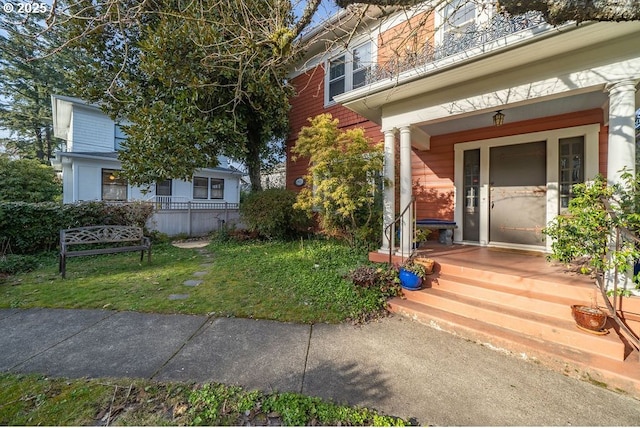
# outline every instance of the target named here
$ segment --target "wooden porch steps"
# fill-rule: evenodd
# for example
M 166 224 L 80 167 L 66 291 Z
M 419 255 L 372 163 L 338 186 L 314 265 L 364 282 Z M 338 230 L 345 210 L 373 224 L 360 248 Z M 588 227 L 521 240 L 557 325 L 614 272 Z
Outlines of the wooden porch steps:
M 578 303 L 589 304 L 593 296 L 594 287 L 587 282 L 574 281 L 508 272 L 499 272 L 442 262 L 436 265 L 436 272 L 430 276 L 420 291 L 404 291 L 405 297 L 390 300 L 390 310 L 441 330 L 446 331 L 497 349 L 507 350 L 524 358 L 533 359 L 568 374 L 604 383 L 613 388 L 620 388 L 640 398 L 640 365 L 638 352 L 617 332 L 617 325 L 609 319 L 607 326 L 609 335 L 594 335 L 577 329 L 571 315 L 570 305 Z

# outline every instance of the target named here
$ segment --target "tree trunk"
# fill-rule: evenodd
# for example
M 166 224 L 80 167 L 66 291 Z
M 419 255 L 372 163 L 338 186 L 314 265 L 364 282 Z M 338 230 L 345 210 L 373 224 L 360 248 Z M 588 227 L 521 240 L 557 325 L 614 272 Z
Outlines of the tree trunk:
M 48 163 L 52 158 L 53 156 L 53 149 L 54 149 L 52 141 L 51 128 L 48 126 L 46 126 L 45 129 L 46 152 L 46 159 Z
M 45 157 L 45 154 L 41 128 L 36 124 L 35 126 L 34 124 L 34 132 L 36 139 L 36 156 L 38 160 L 43 161 L 44 161 Z
M 248 126 L 247 140 L 248 138 L 248 148 L 245 161 L 247 168 L 251 185 L 251 191 L 262 191 L 261 178 L 261 156 L 260 158 L 261 137 L 260 133 L 253 124 Z

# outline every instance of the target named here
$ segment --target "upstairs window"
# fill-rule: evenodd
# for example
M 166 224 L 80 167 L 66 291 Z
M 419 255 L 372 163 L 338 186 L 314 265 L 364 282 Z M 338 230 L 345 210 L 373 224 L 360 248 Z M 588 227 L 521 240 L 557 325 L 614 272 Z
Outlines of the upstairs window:
M 444 11 L 444 16 L 443 29 L 445 33 L 464 30 L 464 28 L 473 23 L 476 17 L 476 6 L 474 2 L 470 2 L 467 0 L 454 0 L 445 6 Z
M 353 89 L 361 87 L 366 84 L 366 78 L 371 66 L 371 43 L 367 43 L 359 47 L 358 47 L 353 50 L 353 72 L 352 85 Z
M 328 62 L 328 70 L 326 82 L 326 95 L 325 103 L 329 104 L 334 101 L 334 97 L 351 90 L 356 89 L 365 85 L 368 73 L 371 68 L 372 58 L 372 52 L 371 43 L 364 43 L 333 59 Z
M 441 18 L 440 33 L 442 38 L 441 43 L 443 56 L 447 56 L 464 50 L 474 46 L 479 42 L 476 32 L 478 28 L 478 11 L 477 6 L 474 2 L 470 2 L 466 0 L 452 0 L 442 9 L 440 14 Z
M 345 61 L 345 57 L 344 55 L 333 60 L 329 64 L 329 95 L 330 101 L 333 101 L 334 96 L 341 94 L 345 92 L 345 83 L 346 77 L 345 72 L 346 66 Z

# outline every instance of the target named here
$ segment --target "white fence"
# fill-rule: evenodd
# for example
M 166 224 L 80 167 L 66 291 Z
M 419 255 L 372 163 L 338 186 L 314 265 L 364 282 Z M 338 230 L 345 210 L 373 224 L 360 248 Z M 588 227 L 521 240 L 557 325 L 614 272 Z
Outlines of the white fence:
M 147 223 L 147 229 L 156 230 L 171 236 L 185 234 L 189 236 L 201 236 L 206 235 L 225 226 L 231 226 L 239 223 L 239 203 L 201 201 L 192 201 L 169 196 L 156 196 L 148 201 L 154 205 L 154 213 Z

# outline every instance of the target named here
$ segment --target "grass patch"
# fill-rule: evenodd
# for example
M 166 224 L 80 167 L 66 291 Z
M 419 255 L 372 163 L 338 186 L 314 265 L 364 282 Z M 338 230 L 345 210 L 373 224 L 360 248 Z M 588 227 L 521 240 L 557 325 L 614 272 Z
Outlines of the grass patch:
M 49 253 L 39 258 L 39 265 L 35 270 L 10 276 L 0 283 L 0 307 L 25 308 L 36 307 L 102 309 L 162 313 L 174 313 L 255 318 L 304 323 L 328 322 L 333 323 L 351 319 L 361 320 L 379 312 L 381 308 L 380 294 L 375 290 L 357 289 L 344 277 L 351 269 L 366 262 L 366 251 L 355 251 L 342 243 L 320 239 L 290 242 L 271 241 L 265 242 L 213 242 L 206 250 L 213 256 L 209 261 L 197 250 L 176 248 L 168 244 L 154 246 L 152 263 L 140 262 L 137 253 L 130 253 L 72 258 L 67 261 L 67 279 L 61 279 L 58 273 L 56 253 Z M 198 279 L 204 282 L 196 287 L 187 287 L 182 284 L 189 279 Z M 189 294 L 185 300 L 169 300 L 171 294 Z M 195 278 L 193 274 L 200 271 L 207 271 L 206 276 Z M 205 261 L 213 264 L 209 267 L 201 267 Z
M 0 374 L 0 425 L 125 425 L 148 426 L 207 425 L 230 426 L 278 424 L 287 425 L 401 426 L 408 424 L 401 419 L 382 415 L 370 409 L 340 405 L 320 399 L 292 393 L 263 394 L 257 391 L 246 391 L 239 387 L 214 384 L 161 383 L 141 380 L 85 379 L 78 380 L 54 379 L 33 375 Z

